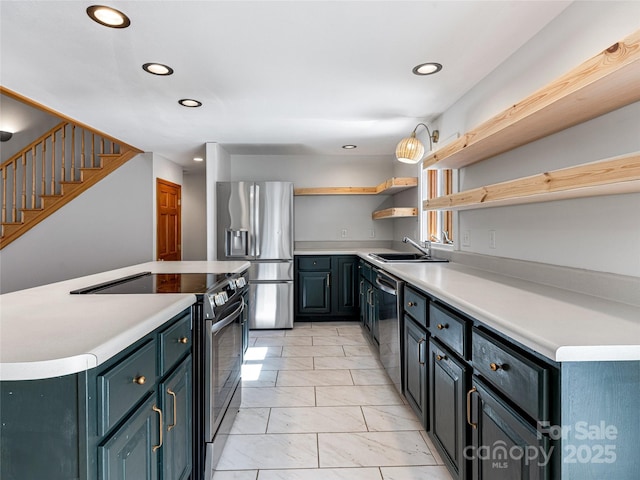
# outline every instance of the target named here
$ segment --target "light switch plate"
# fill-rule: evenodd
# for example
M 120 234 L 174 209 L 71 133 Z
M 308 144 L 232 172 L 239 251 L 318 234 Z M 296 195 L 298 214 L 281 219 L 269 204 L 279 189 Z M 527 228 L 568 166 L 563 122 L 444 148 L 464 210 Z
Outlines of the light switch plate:
M 496 248 L 496 231 L 494 230 L 490 230 L 489 233 L 489 248 L 494 249 Z

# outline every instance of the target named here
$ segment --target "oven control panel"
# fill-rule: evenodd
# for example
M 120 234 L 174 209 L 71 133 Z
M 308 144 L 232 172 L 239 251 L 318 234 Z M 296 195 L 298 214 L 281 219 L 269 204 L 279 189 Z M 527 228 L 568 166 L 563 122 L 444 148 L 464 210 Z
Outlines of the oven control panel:
M 230 299 L 234 298 L 239 294 L 241 290 L 247 287 L 248 283 L 244 276 L 228 278 L 223 284 L 218 284 L 215 288 L 204 294 L 204 315 L 206 319 L 211 319 L 215 318 L 215 311 L 229 302 Z

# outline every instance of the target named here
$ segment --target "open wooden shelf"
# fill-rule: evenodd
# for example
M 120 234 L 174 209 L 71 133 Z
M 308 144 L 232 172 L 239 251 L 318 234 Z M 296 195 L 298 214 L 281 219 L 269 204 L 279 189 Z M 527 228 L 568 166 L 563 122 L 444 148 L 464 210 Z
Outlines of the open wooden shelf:
M 418 213 L 418 209 L 410 207 L 395 207 L 373 212 L 372 217 L 373 220 L 387 219 L 390 218 L 416 217 Z
M 462 210 L 521 204 L 591 196 L 640 192 L 640 153 L 627 155 L 552 171 L 473 189 L 424 201 L 423 210 Z
M 394 194 L 407 189 L 415 187 L 419 184 L 417 177 L 393 177 L 383 182 L 376 186 L 368 187 L 327 187 L 305 188 L 298 188 L 294 189 L 294 195 L 298 196 L 313 195 L 365 195 L 388 194 Z
M 460 168 L 507 151 L 640 100 L 640 29 L 623 40 L 618 42 L 518 103 L 490 119 L 429 156 L 423 162 L 424 168 L 436 165 L 445 168 Z

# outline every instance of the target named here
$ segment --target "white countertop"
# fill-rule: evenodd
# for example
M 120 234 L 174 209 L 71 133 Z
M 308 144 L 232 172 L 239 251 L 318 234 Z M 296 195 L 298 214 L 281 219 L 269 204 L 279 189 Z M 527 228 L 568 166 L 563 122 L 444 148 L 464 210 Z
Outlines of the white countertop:
M 550 359 L 557 362 L 586 361 L 611 361 L 640 360 L 640 308 L 638 307 L 492 273 L 455 263 L 384 263 L 367 256 L 371 251 L 348 251 L 298 250 L 297 255 L 328 254 L 357 254 L 371 263 L 404 280 Z
M 21 380 L 47 378 L 74 373 L 98 366 L 194 303 L 196 299 L 192 294 L 124 295 L 69 295 L 70 291 L 146 271 L 154 273 L 235 273 L 248 268 L 249 262 L 202 262 L 150 262 L 11 293 L 0 295 L 0 380 Z

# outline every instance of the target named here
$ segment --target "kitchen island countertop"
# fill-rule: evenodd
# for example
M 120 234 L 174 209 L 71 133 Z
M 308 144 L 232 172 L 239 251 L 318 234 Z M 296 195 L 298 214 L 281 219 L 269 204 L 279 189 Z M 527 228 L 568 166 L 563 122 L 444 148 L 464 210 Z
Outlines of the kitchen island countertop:
M 75 373 L 98 366 L 194 303 L 196 299 L 195 295 L 187 294 L 69 295 L 70 291 L 146 271 L 154 273 L 236 273 L 248 268 L 249 262 L 216 262 L 195 261 L 191 262 L 150 262 L 19 291 L 0 295 L 0 381 L 48 378 Z
M 356 255 L 426 292 L 466 314 L 555 362 L 592 361 L 640 361 L 640 307 L 626 304 L 477 269 L 458 263 L 385 263 L 369 257 L 368 253 L 392 250 L 378 249 L 348 249 L 342 250 L 298 249 L 295 255 L 334 255 L 345 254 Z

